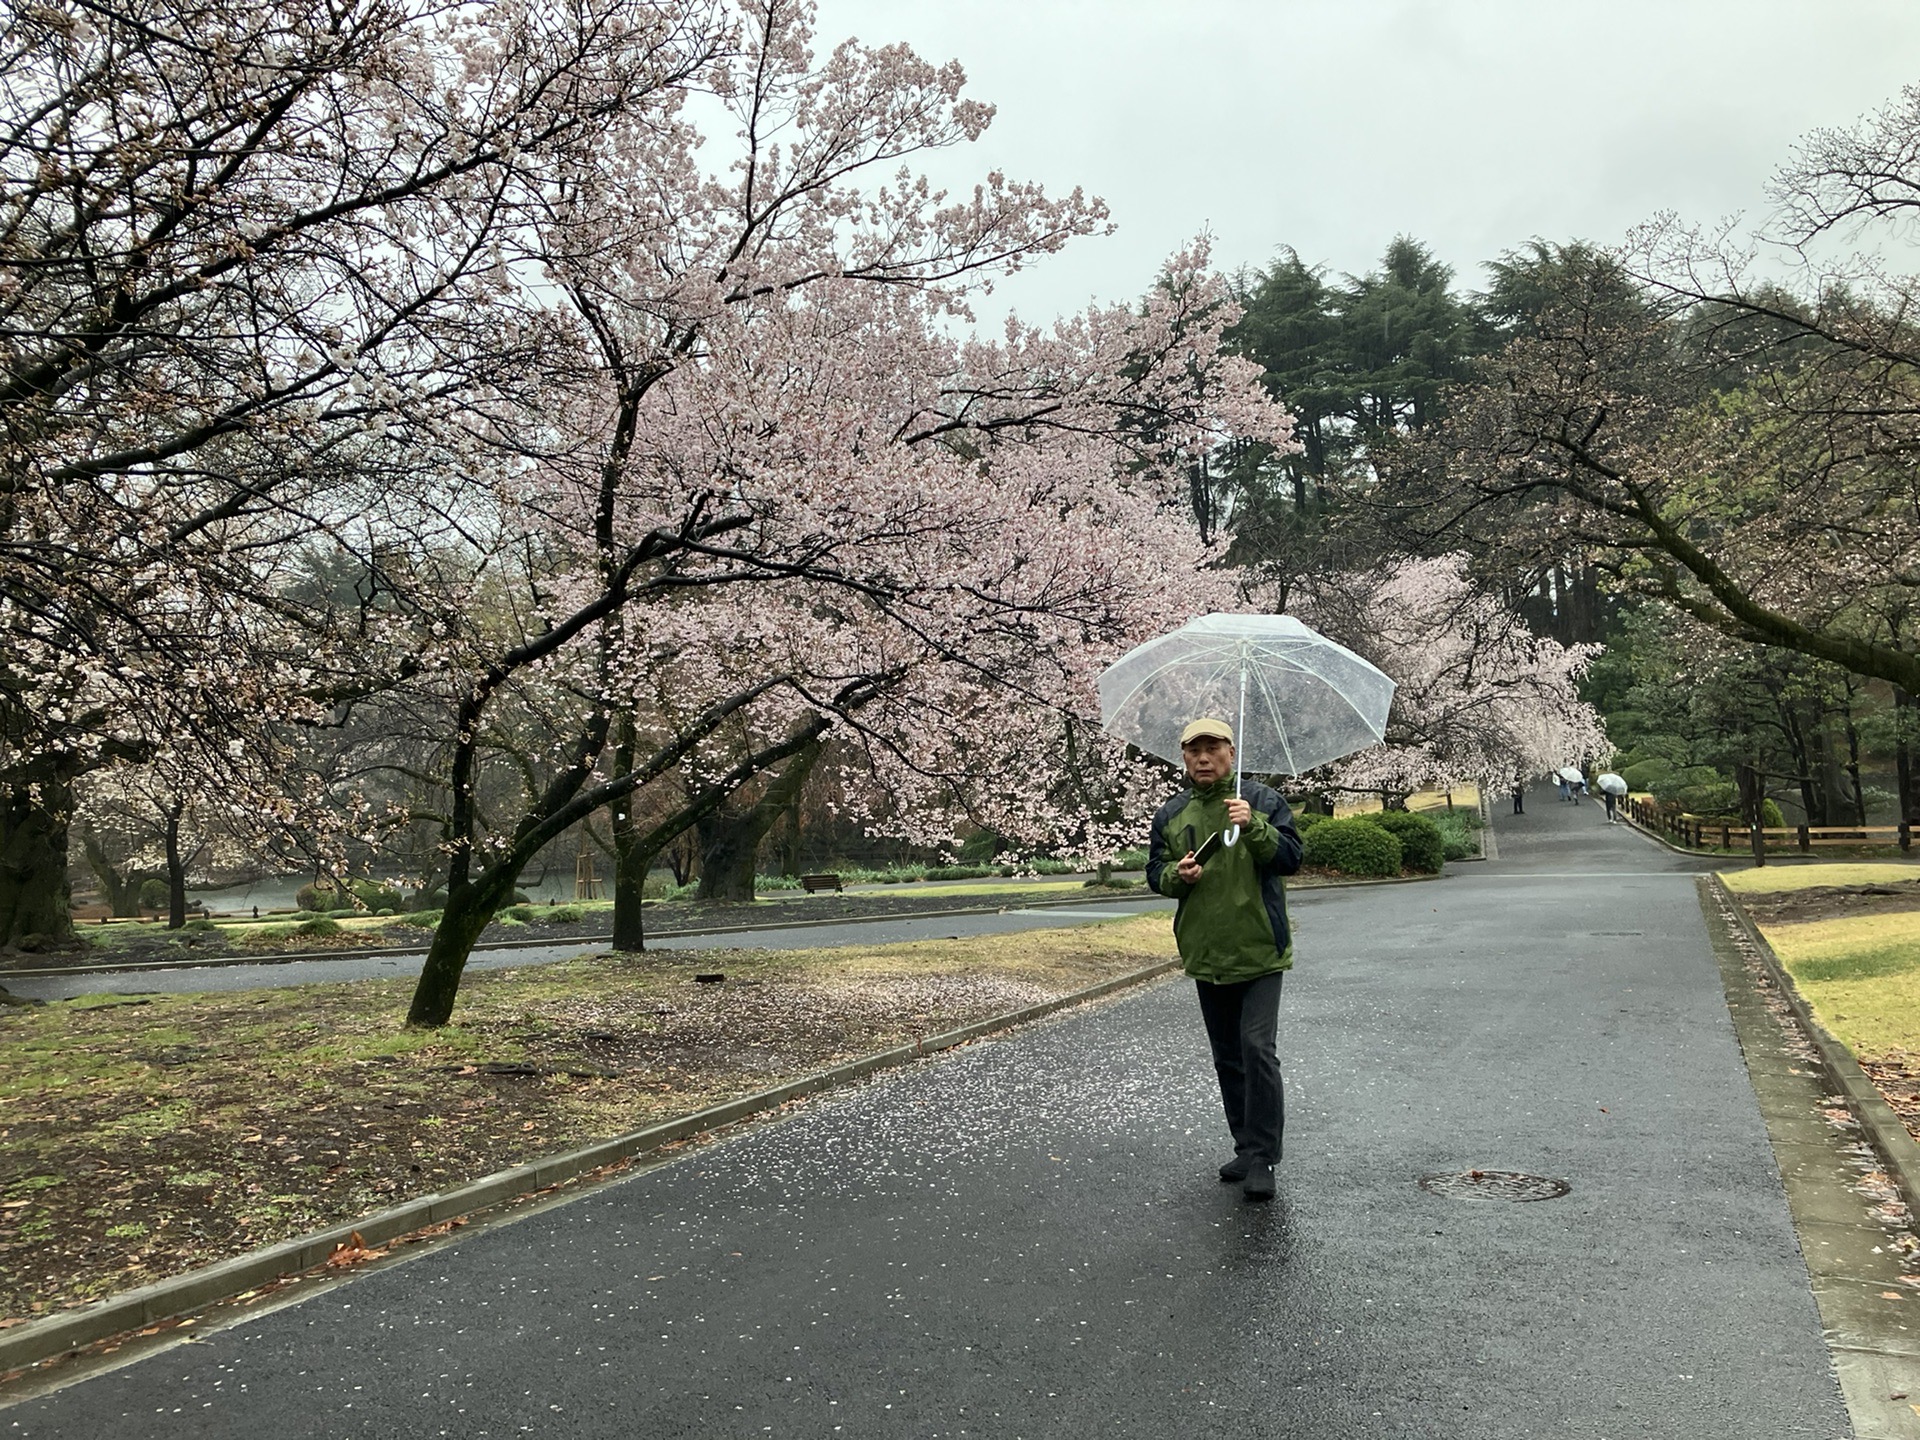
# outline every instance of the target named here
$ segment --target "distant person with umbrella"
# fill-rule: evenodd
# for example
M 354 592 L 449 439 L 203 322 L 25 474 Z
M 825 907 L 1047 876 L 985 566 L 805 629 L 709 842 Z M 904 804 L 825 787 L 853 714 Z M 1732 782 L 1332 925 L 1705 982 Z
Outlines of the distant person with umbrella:
M 1199 718 L 1181 731 L 1182 759 L 1191 785 L 1164 803 L 1151 824 L 1147 878 L 1151 888 L 1180 902 L 1173 925 L 1184 971 L 1194 979 L 1235 1155 L 1218 1170 L 1223 1183 L 1239 1182 L 1248 1201 L 1272 1199 L 1284 1125 L 1284 1089 L 1276 1048 L 1279 1001 L 1285 972 L 1292 965 L 1292 947 L 1281 877 L 1298 872 L 1304 850 L 1285 798 L 1259 782 L 1236 783 L 1237 770 L 1232 728 L 1221 719 Z M 1224 841 L 1236 829 L 1237 844 Z
M 1184 968 L 1195 980 L 1235 1154 L 1218 1172 L 1223 1182 L 1240 1182 L 1248 1200 L 1271 1200 L 1284 1122 L 1284 1098 L 1275 1044 L 1281 983 L 1293 955 L 1280 877 L 1298 871 L 1303 849 L 1287 803 L 1271 787 L 1247 780 L 1244 773 L 1299 775 L 1383 740 L 1396 684 L 1373 664 L 1290 616 L 1214 613 L 1136 647 L 1104 671 L 1099 682 L 1103 728 L 1111 735 L 1183 766 L 1191 784 L 1162 806 L 1151 825 L 1147 879 L 1154 890 L 1180 901 L 1173 926 Z
M 1606 809 L 1606 818 L 1609 823 L 1614 823 L 1617 818 L 1617 807 L 1619 799 L 1628 793 L 1628 786 L 1624 778 L 1614 772 L 1600 773 L 1597 780 Z

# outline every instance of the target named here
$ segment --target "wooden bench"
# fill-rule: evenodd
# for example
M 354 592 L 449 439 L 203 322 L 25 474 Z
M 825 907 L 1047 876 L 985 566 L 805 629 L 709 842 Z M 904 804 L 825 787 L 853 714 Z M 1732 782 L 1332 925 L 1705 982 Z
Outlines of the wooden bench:
M 802 886 L 805 892 L 814 893 L 824 891 L 843 892 L 842 878 L 837 874 L 814 874 L 800 876 Z

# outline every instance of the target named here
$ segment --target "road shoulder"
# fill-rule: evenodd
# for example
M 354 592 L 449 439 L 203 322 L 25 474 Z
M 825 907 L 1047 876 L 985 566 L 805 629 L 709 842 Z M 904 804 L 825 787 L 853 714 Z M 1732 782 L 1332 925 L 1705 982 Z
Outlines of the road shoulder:
M 1778 1164 L 1836 1373 L 1854 1426 L 1855 1440 L 1920 1440 L 1920 1273 L 1920 1248 L 1908 1210 L 1869 1129 L 1828 1067 L 1815 1038 L 1788 1000 L 1782 977 L 1723 890 L 1704 876 L 1699 883 L 1702 909 L 1721 973 L 1728 1007 Z

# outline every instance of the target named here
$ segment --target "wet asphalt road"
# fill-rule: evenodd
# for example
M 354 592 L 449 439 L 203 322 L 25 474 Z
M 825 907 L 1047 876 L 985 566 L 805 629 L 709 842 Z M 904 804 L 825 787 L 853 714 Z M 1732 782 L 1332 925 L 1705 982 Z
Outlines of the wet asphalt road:
M 1281 1008 L 1290 1107 L 1279 1200 L 1252 1207 L 1210 1173 L 1226 1151 L 1192 995 L 1177 980 L 964 1050 L 828 1099 L 673 1164 L 1 1414 L 0 1435 L 29 1437 L 944 1436 L 1574 1437 L 1837 1438 L 1849 1432 L 1760 1117 L 1737 1050 L 1685 862 L 1548 795 L 1499 829 L 1503 858 L 1431 884 L 1323 892 L 1298 904 L 1299 958 Z M 1530 1204 L 1450 1202 L 1419 1189 L 1421 1175 L 1475 1167 L 1566 1178 L 1567 1197 Z
M 724 949 L 796 949 L 996 934 L 1085 923 L 1174 907 L 1164 897 L 1027 909 L 1015 908 L 988 914 L 948 914 L 915 919 L 873 919 L 831 924 L 649 938 L 649 950 Z M 100 993 L 190 993 L 234 991 L 370 979 L 418 978 L 425 951 L 417 955 L 353 956 L 269 964 L 240 964 L 6 979 L 7 989 L 24 998 L 50 1000 Z M 522 968 L 607 951 L 606 943 L 573 943 L 475 951 L 467 963 L 468 970 Z

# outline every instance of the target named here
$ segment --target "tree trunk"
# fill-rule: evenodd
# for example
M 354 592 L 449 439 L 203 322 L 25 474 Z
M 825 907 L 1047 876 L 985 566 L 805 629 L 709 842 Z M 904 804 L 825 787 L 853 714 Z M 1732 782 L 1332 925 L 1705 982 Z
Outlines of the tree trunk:
M 1905 689 L 1895 687 L 1894 694 L 1896 709 L 1896 776 L 1900 820 L 1911 822 L 1915 819 L 1911 753 L 1908 730 L 1913 714 L 1913 699 Z
M 1859 737 L 1850 706 L 1845 721 L 1845 732 L 1848 756 L 1845 768 L 1848 776 L 1858 825 L 1864 827 L 1869 823 L 1860 770 L 1860 752 Z
M 86 863 L 98 881 L 108 904 L 110 914 L 115 918 L 133 918 L 139 914 L 138 895 L 141 879 L 138 873 L 123 877 L 114 866 L 103 845 L 90 824 L 83 823 L 81 834 Z
M 790 879 L 798 879 L 802 873 L 801 862 L 802 847 L 801 808 L 797 796 L 786 810 L 786 830 L 780 848 L 782 875 Z
M 408 1026 L 441 1027 L 450 1020 L 463 971 L 475 943 L 502 905 L 510 898 L 525 861 L 510 856 L 485 872 L 473 883 L 449 888 L 448 899 L 420 975 L 407 1018 Z
M 700 887 L 696 897 L 702 901 L 750 902 L 754 899 L 757 861 L 760 843 L 772 825 L 762 813 L 762 805 L 743 812 L 720 811 L 702 820 L 697 829 L 700 858 Z
M 161 807 L 165 822 L 165 858 L 168 882 L 169 906 L 168 929 L 182 929 L 186 923 L 185 868 L 179 842 L 181 817 L 184 810 L 184 800 L 175 800 Z
M 38 768 L 11 791 L 0 814 L 0 945 L 17 948 L 25 942 L 33 948 L 72 939 L 71 889 L 68 874 L 68 846 L 72 804 L 71 778 L 50 768 Z
M 631 795 L 616 803 L 612 815 L 611 830 L 615 853 L 613 888 L 614 906 L 612 948 L 620 952 L 639 952 L 645 950 L 643 909 L 645 879 L 654 854 L 641 854 L 639 826 L 633 815 L 637 797 Z M 637 748 L 637 729 L 630 713 L 621 718 L 615 755 L 616 773 L 626 773 L 632 769 Z
M 761 842 L 800 794 L 822 749 L 817 739 L 796 754 L 771 782 L 755 806 L 743 812 L 715 811 L 700 820 L 697 830 L 700 846 L 701 877 L 700 900 L 751 901 L 754 897 L 755 870 Z

